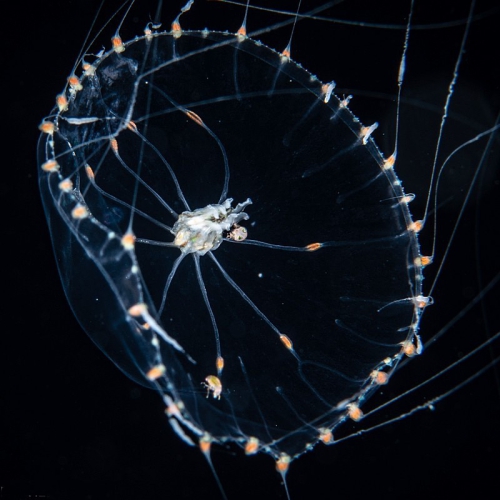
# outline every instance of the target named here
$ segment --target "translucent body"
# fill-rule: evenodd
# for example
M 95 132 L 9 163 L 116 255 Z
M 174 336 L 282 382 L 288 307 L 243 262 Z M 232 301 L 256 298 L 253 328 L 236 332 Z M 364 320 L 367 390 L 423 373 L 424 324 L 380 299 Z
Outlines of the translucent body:
M 305 240 L 304 244 L 309 244 L 315 242 L 313 241 L 318 241 L 318 238 L 315 239 L 311 238 Z M 213 371 L 214 370 L 215 362 L 215 357 L 214 353 L 211 357 L 212 366 L 211 370 Z M 235 199 L 245 199 L 241 197 L 249 196 L 250 195 L 244 192 L 243 192 Z M 278 225 L 278 227 L 281 231 L 281 229 L 285 230 L 286 229 L 287 234 L 291 232 L 286 228 L 282 227 Z M 212 203 L 217 201 L 218 200 L 211 199 L 206 201 L 206 203 Z M 200 393 L 204 398 L 204 392 L 205 392 L 201 386 L 200 388 Z M 321 254 L 319 253 L 323 251 L 326 249 L 320 249 L 316 255 L 317 255 Z M 198 208 L 198 206 L 204 206 L 202 205 L 197 205 L 190 207 L 193 208 Z M 250 238 L 252 238 L 252 230 L 250 226 Z M 111 212 L 116 215 L 117 212 L 119 213 L 119 211 L 113 211 Z M 122 149 L 123 149 L 121 145 L 119 147 L 120 153 Z M 189 354 L 193 355 L 192 354 L 192 352 L 188 350 Z M 162 252 L 165 252 L 165 249 L 161 249 Z M 364 268 L 363 270 L 362 268 L 361 272 L 365 272 Z M 259 347 L 259 351 L 257 352 L 262 352 L 260 349 L 260 345 Z M 265 276 L 266 276 L 266 273 L 261 273 Z M 224 244 L 222 248 L 221 246 L 221 251 L 224 247 Z M 230 248 L 231 252 L 234 248 Z M 294 343 L 294 347 L 296 347 L 296 343 Z M 224 396 L 222 396 L 222 401 L 224 398 Z M 398 296 L 401 297 L 405 294 Z M 411 294 L 407 294 L 408 297 Z M 247 434 L 245 431 L 243 434 Z M 314 255 L 316 254 L 312 254 L 310 255 Z M 252 220 L 252 216 L 251 219 L 249 220 Z M 341 262 L 345 262 L 345 259 L 344 261 Z M 262 361 L 261 359 L 259 362 Z M 301 114 L 304 115 L 304 113 Z M 217 198 L 217 196 L 214 197 Z M 407 266 L 404 267 L 407 268 Z M 160 292 L 162 291 L 158 292 L 161 294 Z M 263 239 L 265 238 L 260 238 Z M 269 240 L 264 240 L 267 241 Z M 219 317 L 221 316 L 216 316 Z M 282 358 L 277 358 L 280 359 Z M 298 405 L 293 405 L 296 406 Z
M 78 91 L 68 91 L 67 103 L 54 120 L 55 131 L 42 137 L 40 186 L 67 295 L 74 312 L 91 337 L 125 373 L 144 384 L 157 365 L 163 369 L 153 380 L 173 417 L 197 439 L 207 434 L 217 442 L 234 441 L 244 445 L 254 436 L 262 449 L 278 459 L 283 453 L 295 458 L 318 441 L 324 429 L 332 430 L 349 415 L 350 404 L 359 404 L 376 385 L 371 375 L 374 370 L 393 370 L 402 352 L 402 344 L 413 341 L 420 313 L 415 299 L 421 295 L 421 272 L 417 242 L 399 180 L 386 164 L 364 128 L 336 96 L 326 100 L 324 86 L 308 72 L 263 45 L 230 34 L 175 32 L 147 35 L 101 57 L 80 80 Z M 217 368 L 222 385 L 220 401 L 207 400 L 199 385 Z M 251 238 L 237 245 L 231 240 L 221 247 L 223 235 L 246 218 Z M 232 208 L 228 193 L 243 200 L 246 192 L 253 199 Z M 218 358 L 224 359 L 224 370 L 215 367 Z

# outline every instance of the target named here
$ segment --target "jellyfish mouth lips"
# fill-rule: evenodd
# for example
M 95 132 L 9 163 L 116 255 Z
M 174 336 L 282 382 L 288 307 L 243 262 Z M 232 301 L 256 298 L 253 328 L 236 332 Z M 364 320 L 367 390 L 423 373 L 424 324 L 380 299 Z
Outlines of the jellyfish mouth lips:
M 243 212 L 244 208 L 253 202 L 249 199 L 233 208 L 232 205 L 233 199 L 229 198 L 220 204 L 208 205 L 206 207 L 181 213 L 177 221 L 172 228 L 172 232 L 175 236 L 174 243 L 184 254 L 194 253 L 201 256 L 218 248 L 224 239 L 224 235 L 235 241 L 242 241 L 246 238 L 247 230 L 238 225 L 240 221 L 249 219 L 248 213 Z

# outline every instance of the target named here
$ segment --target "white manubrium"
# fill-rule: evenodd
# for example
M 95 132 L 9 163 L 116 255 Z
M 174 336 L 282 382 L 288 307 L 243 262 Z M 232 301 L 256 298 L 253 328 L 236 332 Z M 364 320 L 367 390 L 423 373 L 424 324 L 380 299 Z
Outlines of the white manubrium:
M 197 209 L 191 212 L 187 211 L 180 214 L 178 219 L 171 230 L 175 236 L 174 243 L 184 254 L 195 253 L 201 256 L 212 250 L 216 250 L 223 241 L 225 232 L 229 233 L 228 237 L 237 241 L 241 241 L 245 238 L 231 238 L 231 233 L 239 228 L 238 223 L 243 220 L 249 220 L 249 215 L 242 211 L 253 202 L 249 198 L 244 202 L 238 204 L 234 209 L 232 206 L 233 198 L 228 198 L 221 204 L 209 205 L 203 208 Z

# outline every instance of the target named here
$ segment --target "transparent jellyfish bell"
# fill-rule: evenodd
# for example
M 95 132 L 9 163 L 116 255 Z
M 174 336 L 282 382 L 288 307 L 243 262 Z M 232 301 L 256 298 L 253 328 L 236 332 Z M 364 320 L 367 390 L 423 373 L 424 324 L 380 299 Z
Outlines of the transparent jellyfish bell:
M 322 84 L 303 68 L 258 42 L 224 33 L 170 33 L 144 36 L 102 56 L 67 93 L 68 105 L 61 109 L 54 122 L 55 130 L 42 145 L 42 156 L 54 157 L 42 166 L 41 187 L 50 222 L 56 220 L 52 234 L 68 299 L 85 329 L 122 370 L 137 380 L 159 366 L 165 371 L 153 379 L 169 401 L 182 408 L 180 422 L 192 431 L 209 434 L 215 440 L 245 442 L 254 437 L 269 454 L 297 456 L 320 439 L 322 430 L 335 428 L 375 387 L 371 372 L 392 367 L 402 354 L 402 344 L 413 341 L 420 313 L 414 298 L 422 295 L 418 245 L 401 184 L 370 138 L 371 129 L 363 127 L 332 92 L 334 87 Z M 200 384 L 216 372 L 222 386 L 220 402 L 206 399 Z M 242 242 L 229 237 L 241 221 L 249 237 Z

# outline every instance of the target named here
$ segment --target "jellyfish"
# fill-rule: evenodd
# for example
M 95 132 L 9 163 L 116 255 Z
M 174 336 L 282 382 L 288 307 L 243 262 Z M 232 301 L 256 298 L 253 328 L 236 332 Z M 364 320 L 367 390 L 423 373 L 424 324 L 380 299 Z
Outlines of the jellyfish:
M 470 188 L 481 187 L 477 205 L 488 202 L 496 172 L 483 166 L 483 154 L 495 165 L 494 143 L 498 127 L 493 116 L 454 130 L 465 119 L 460 108 L 460 88 L 471 101 L 462 64 L 462 45 L 482 18 L 492 19 L 487 10 L 464 11 L 463 17 L 427 22 L 417 6 L 409 5 L 397 22 L 375 19 L 367 26 L 357 13 L 348 44 L 357 53 L 357 66 L 368 66 L 374 35 L 393 33 L 399 44 L 389 43 L 398 63 L 391 71 L 365 67 L 365 85 L 346 84 L 325 66 L 342 67 L 339 44 L 315 36 L 313 51 L 324 66 L 310 71 L 295 54 L 302 36 L 308 38 L 323 22 L 333 32 L 347 19 L 341 8 L 301 10 L 251 29 L 184 28 L 198 4 L 187 3 L 166 30 L 155 18 L 138 38 L 124 39 L 121 23 L 112 36 L 112 48 L 99 51 L 86 48 L 56 101 L 56 108 L 43 122 L 39 153 L 40 187 L 65 293 L 80 324 L 100 348 L 131 380 L 159 392 L 171 428 L 183 442 L 200 447 L 224 495 L 224 479 L 215 454 L 243 455 L 246 464 L 259 455 L 271 455 L 285 485 L 280 494 L 294 497 L 293 464 L 329 455 L 336 472 L 353 467 L 362 475 L 356 444 L 373 429 L 413 425 L 405 415 L 437 407 L 468 378 L 464 374 L 430 396 L 418 387 L 454 361 L 427 362 L 424 369 L 406 361 L 423 350 L 432 352 L 432 332 L 452 332 L 453 326 L 430 328 L 426 339 L 421 324 L 433 313 L 427 280 L 435 302 L 441 276 L 451 267 L 446 253 L 458 245 L 454 230 Z M 445 86 L 438 75 L 413 80 L 412 49 L 420 34 L 438 32 L 456 28 L 456 50 Z M 486 282 L 480 269 L 478 292 L 465 298 L 464 315 L 495 286 L 496 270 L 489 268 Z M 371 463 L 381 461 L 388 478 L 395 475 L 388 463 L 391 443 L 382 443 Z M 378 124 L 390 120 L 393 130 L 377 126 L 362 101 L 390 101 L 376 112 Z M 269 47 L 274 36 L 287 29 L 294 36 L 278 51 Z M 420 377 L 399 389 L 392 379 L 411 370 Z M 406 183 L 402 165 L 409 169 L 408 182 L 424 201 L 419 210 Z M 423 129 L 435 138 L 425 151 L 419 121 L 426 110 Z M 240 19 L 250 24 L 254 10 L 240 7 Z M 408 391 L 409 407 L 399 410 L 400 395 Z M 385 77 L 393 86 L 391 91 L 376 90 Z M 441 106 L 431 101 L 437 85 L 441 89 Z M 428 248 L 437 270 L 427 273 L 431 260 L 422 249 Z M 465 350 L 469 353 L 490 339 L 484 338 Z M 448 356 L 452 335 L 443 336 Z M 449 229 L 444 227 L 449 213 L 455 213 Z M 377 51 L 387 51 L 383 35 Z

